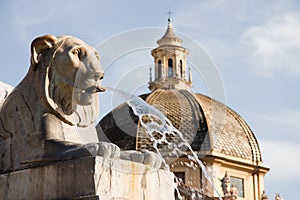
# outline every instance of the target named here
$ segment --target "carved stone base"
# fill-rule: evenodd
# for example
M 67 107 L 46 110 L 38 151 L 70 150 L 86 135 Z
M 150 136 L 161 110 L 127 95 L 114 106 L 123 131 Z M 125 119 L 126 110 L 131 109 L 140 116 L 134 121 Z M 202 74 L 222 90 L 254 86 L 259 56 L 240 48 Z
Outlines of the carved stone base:
M 54 163 L 50 165 L 22 170 L 0 175 L 0 199 L 8 200 L 28 199 L 32 200 L 49 199 L 63 199 L 106 200 L 174 200 L 174 178 L 172 173 L 167 171 L 154 169 L 142 164 L 124 160 L 109 160 L 102 157 L 86 157 L 78 159 Z

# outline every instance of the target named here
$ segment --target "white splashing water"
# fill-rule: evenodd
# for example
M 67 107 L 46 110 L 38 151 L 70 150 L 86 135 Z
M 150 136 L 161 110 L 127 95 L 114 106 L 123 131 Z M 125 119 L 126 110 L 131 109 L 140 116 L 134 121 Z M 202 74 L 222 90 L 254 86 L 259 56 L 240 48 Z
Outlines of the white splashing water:
M 176 128 L 175 128 L 167 117 L 157 109 L 150 105 L 140 98 L 136 96 L 121 90 L 113 88 L 106 87 L 106 89 L 113 92 L 119 96 L 125 99 L 127 103 L 132 109 L 135 115 L 137 115 L 142 126 L 146 131 L 149 136 L 153 142 L 153 147 L 162 157 L 166 156 L 157 145 L 164 144 L 168 146 L 168 149 L 172 149 L 171 153 L 168 153 L 169 156 L 178 157 L 182 155 L 186 155 L 190 161 L 195 161 L 200 167 L 205 177 L 211 185 L 215 192 L 217 193 L 219 200 L 223 200 L 215 187 L 210 176 L 209 175 L 205 166 L 202 161 L 198 158 L 197 153 L 193 151 L 191 146 L 186 140 L 181 132 Z M 167 140 L 167 135 L 176 136 L 180 138 L 181 142 L 176 144 L 171 142 Z M 179 199 L 183 199 L 182 198 L 177 188 L 176 189 Z M 169 171 L 169 167 L 164 159 L 165 168 L 166 167 Z M 153 135 L 158 134 L 160 135 L 159 139 Z M 188 150 L 193 154 L 188 155 L 186 150 Z M 178 178 L 175 182 L 179 183 Z M 182 147 L 186 147 L 184 151 Z

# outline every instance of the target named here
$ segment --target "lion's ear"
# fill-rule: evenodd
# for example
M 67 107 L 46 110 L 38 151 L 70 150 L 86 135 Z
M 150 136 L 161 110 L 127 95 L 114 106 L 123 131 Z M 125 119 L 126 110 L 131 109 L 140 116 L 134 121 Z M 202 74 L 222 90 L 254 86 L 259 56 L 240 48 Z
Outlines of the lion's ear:
M 50 48 L 56 44 L 57 43 L 57 39 L 55 36 L 51 35 L 43 35 L 45 36 L 41 36 L 33 40 L 32 44 L 31 45 L 31 65 L 35 71 L 37 68 L 37 67 L 39 56 L 43 51 Z

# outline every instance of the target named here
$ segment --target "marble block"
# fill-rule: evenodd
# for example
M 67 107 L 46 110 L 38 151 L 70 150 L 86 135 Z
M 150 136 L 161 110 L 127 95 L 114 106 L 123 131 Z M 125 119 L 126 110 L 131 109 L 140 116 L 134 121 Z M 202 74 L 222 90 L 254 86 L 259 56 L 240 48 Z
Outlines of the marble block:
M 28 199 L 32 200 L 51 199 L 81 199 L 90 200 L 94 199 L 105 200 L 174 200 L 174 174 L 165 170 L 153 168 L 143 164 L 125 160 L 117 159 L 109 159 L 97 156 L 98 157 L 85 157 L 77 159 L 53 163 L 49 165 L 25 169 L 0 175 L 0 194 L 2 200 L 11 200 Z

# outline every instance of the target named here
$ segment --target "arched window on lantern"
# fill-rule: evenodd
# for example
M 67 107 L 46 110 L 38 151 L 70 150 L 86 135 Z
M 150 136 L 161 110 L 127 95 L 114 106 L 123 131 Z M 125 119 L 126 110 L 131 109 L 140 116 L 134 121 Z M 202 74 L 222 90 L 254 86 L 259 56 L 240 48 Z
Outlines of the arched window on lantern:
M 173 61 L 170 57 L 170 59 L 168 59 L 168 77 L 173 77 Z
M 158 60 L 158 70 L 157 68 L 158 72 L 158 79 L 162 78 L 162 61 L 160 60 Z
M 179 77 L 181 78 L 185 77 L 183 75 L 183 71 L 182 60 L 179 61 L 179 67 L 178 65 L 179 69 Z

